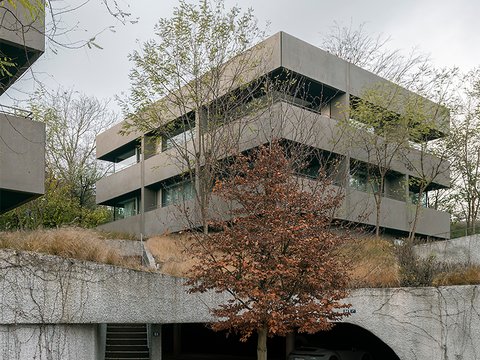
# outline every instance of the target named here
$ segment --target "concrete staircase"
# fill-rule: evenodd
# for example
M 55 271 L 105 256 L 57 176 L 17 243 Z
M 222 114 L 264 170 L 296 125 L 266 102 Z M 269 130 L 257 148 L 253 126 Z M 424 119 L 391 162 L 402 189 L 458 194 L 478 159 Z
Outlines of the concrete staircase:
M 132 360 L 149 359 L 149 352 L 147 336 L 147 328 L 146 324 L 107 324 L 105 360 Z

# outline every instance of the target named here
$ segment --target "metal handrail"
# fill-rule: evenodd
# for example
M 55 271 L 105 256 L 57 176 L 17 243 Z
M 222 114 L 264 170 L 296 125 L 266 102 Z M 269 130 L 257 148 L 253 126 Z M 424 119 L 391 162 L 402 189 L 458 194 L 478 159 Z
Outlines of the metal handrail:
M 29 119 L 31 119 L 33 115 L 34 114 L 30 111 L 11 106 L 5 105 L 0 105 L 0 112 L 1 114 L 19 116 Z

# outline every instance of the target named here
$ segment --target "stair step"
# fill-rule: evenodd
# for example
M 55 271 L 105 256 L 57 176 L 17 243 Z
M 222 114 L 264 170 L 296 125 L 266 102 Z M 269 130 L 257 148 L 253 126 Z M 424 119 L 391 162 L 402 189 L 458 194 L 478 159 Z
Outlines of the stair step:
M 138 333 L 125 332 L 123 333 L 108 333 L 107 331 L 107 340 L 110 339 L 131 339 L 146 338 L 147 334 L 146 332 Z
M 121 339 L 116 338 L 114 339 L 107 339 L 106 345 L 108 346 L 111 345 L 121 345 L 125 344 L 125 339 L 119 338 Z M 140 339 L 128 339 L 128 344 L 133 345 L 147 345 L 147 339 L 142 338 Z
M 116 356 L 112 357 L 105 357 L 105 360 L 136 360 L 140 360 L 149 359 L 149 356 L 143 357 L 127 358 L 120 357 Z
M 146 327 L 115 327 L 113 328 L 107 328 L 107 332 L 117 333 L 118 332 L 147 332 Z
M 137 345 L 133 345 L 129 343 L 130 344 L 112 345 L 107 344 L 106 349 L 107 352 L 120 351 L 147 351 L 148 353 L 148 348 L 145 344 Z
M 105 360 L 149 360 L 149 350 L 147 340 L 147 328 L 146 324 L 107 324 Z
M 105 358 L 124 359 L 129 359 L 144 358 L 148 359 L 149 357 L 149 353 L 148 351 L 146 352 L 130 352 L 132 353 L 126 352 L 106 352 L 105 354 Z

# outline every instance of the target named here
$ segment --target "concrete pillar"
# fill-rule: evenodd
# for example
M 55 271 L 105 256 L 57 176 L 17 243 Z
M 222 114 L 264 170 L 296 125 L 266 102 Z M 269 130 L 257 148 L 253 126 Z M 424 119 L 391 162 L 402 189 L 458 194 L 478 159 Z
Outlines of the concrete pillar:
M 173 353 L 174 357 L 176 357 L 180 355 L 181 351 L 181 324 L 173 324 Z
M 288 355 L 294 350 L 295 346 L 295 333 L 291 333 L 286 336 L 286 349 L 285 347 L 286 353 L 286 359 L 288 359 Z
M 144 190 L 144 211 L 149 211 L 154 209 L 157 208 L 157 192 L 151 189 L 147 188 L 143 188 Z
M 107 324 L 98 324 L 97 327 L 97 360 L 104 360 L 105 358 L 106 344 L 106 340 Z
M 143 239 L 145 232 L 145 214 L 144 216 L 145 210 L 145 136 L 141 136 L 141 152 L 140 156 L 141 166 L 141 192 L 139 208 L 140 212 L 140 238 Z
M 348 117 L 349 107 L 349 94 L 340 94 L 331 100 L 330 115 L 330 117 L 336 120 L 344 120 Z
M 152 324 L 151 326 L 150 343 L 150 360 L 161 360 L 162 358 L 162 325 L 160 324 Z

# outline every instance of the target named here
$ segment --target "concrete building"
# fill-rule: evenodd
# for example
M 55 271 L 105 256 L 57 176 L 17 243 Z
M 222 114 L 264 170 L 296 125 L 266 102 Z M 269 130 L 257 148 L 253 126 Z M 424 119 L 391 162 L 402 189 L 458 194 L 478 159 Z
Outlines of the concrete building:
M 44 124 L 32 121 L 28 112 L 18 109 L 0 105 L 0 214 L 44 194 L 45 164 L 45 128 Z M 44 51 L 45 46 L 44 25 L 44 14 L 33 16 L 21 6 L 14 8 L 7 2 L 1 2 L 0 7 L 0 58 L 11 64 L 0 70 L 0 95 L 4 93 L 38 58 Z
M 369 89 L 380 86 L 393 88 L 403 96 L 420 100 L 424 108 L 432 113 L 434 124 L 429 140 L 446 135 L 449 125 L 448 111 L 436 104 L 398 87 L 379 77 L 290 35 L 280 32 L 254 47 L 248 55 L 256 58 L 256 71 L 246 71 L 243 76 L 249 84 L 280 78 L 287 73 L 302 83 L 302 91 L 290 89 L 268 100 L 268 111 L 242 112 L 248 104 L 240 110 L 238 119 L 224 122 L 223 127 L 248 129 L 236 134 L 238 151 L 245 151 L 267 142 L 274 137 L 286 142 L 300 144 L 316 151 L 319 157 L 308 164 L 307 172 L 318 170 L 320 159 L 335 159 L 335 185 L 345 190 L 345 199 L 336 216 L 340 219 L 369 226 L 376 225 L 376 208 L 372 188 L 375 182 L 365 169 L 372 168 L 372 157 L 366 150 L 342 134 L 342 123 L 349 109 Z M 181 199 L 189 199 L 199 183 L 181 176 L 185 171 L 185 164 L 177 158 L 179 144 L 184 143 L 186 149 L 199 137 L 201 113 L 194 109 L 188 113 L 180 113 L 169 122 L 174 130 L 152 143 L 150 133 L 131 132 L 127 135 L 120 135 L 123 123 L 118 124 L 97 136 L 97 159 L 114 163 L 115 172 L 97 182 L 97 203 L 114 207 L 116 220 L 101 227 L 107 230 L 115 230 L 147 235 L 182 230 L 186 225 L 181 220 L 178 204 Z M 418 190 L 411 180 L 419 177 L 414 168 L 441 169 L 427 190 L 450 186 L 448 164 L 440 164 L 440 160 L 428 154 L 424 155 L 413 147 L 408 152 L 409 164 L 397 157 L 391 161 L 382 193 L 380 224 L 385 233 L 395 236 L 407 235 L 414 216 L 414 204 L 418 200 Z M 417 234 L 426 237 L 449 238 L 449 214 L 428 207 L 426 201 L 422 205 L 421 218 L 417 227 Z M 394 116 L 406 110 L 400 105 L 392 105 L 388 109 Z M 261 101 L 265 93 L 254 94 L 246 101 Z M 191 119 L 189 127 L 177 126 L 177 122 L 185 123 L 186 119 Z M 235 58 L 228 66 L 233 67 L 238 62 Z M 170 145 L 177 142 L 177 149 Z M 210 106 L 218 100 L 212 99 Z M 368 132 L 368 128 L 359 131 Z M 377 136 L 373 131 L 371 137 Z

